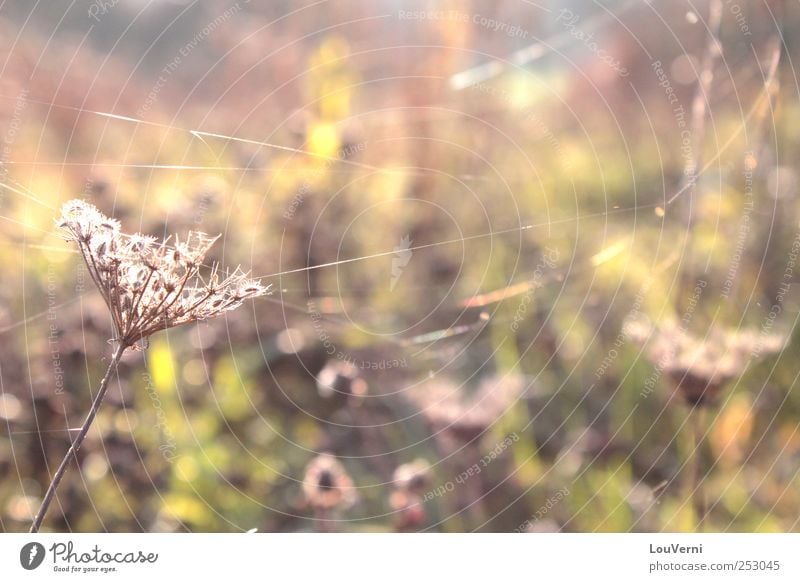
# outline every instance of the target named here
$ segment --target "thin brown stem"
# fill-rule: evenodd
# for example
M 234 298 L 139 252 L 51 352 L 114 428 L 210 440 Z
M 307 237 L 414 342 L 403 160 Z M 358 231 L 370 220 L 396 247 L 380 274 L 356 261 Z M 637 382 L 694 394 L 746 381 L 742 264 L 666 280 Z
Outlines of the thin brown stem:
M 38 532 L 47 511 L 55 495 L 56 490 L 64 475 L 70 461 L 73 457 L 77 460 L 77 453 L 83 442 L 102 402 L 106 393 L 112 373 L 116 370 L 123 353 L 127 346 L 121 342 L 117 344 L 108 368 L 102 380 L 89 412 L 79 432 L 52 478 L 49 486 L 30 529 L 30 533 Z
M 149 273 L 140 291 L 135 294 L 129 314 L 128 321 L 126 322 L 123 337 L 127 337 L 131 333 L 136 317 L 136 313 L 139 305 L 147 290 L 153 275 L 154 271 L 153 269 L 148 269 Z
M 703 466 L 704 422 L 704 412 L 703 408 L 693 407 L 689 413 L 689 422 L 692 442 L 691 446 L 689 466 L 690 473 L 689 486 L 691 490 L 691 501 L 696 520 L 696 531 L 703 531 L 707 508 L 704 487 L 705 472 Z
M 713 68 L 721 53 L 721 49 L 718 38 L 722 19 L 722 0 L 710 0 L 709 5 L 709 12 L 707 24 L 708 35 L 695 90 L 691 106 L 691 123 L 690 130 L 692 138 L 692 149 L 691 154 L 684 167 L 684 178 L 680 189 L 665 203 L 669 206 L 688 190 L 691 194 L 694 190 L 700 173 L 703 160 L 702 150 L 705 134 L 707 111 L 709 107 L 711 86 L 713 79 Z
M 336 523 L 331 520 L 330 511 L 326 508 L 316 507 L 314 511 L 314 528 L 317 533 L 335 533 L 336 529 Z

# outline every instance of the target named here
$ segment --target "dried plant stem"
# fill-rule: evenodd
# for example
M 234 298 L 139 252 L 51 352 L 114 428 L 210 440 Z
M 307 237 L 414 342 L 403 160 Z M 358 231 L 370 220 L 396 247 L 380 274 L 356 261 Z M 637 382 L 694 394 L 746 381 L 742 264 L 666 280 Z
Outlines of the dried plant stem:
M 690 474 L 688 482 L 690 490 L 690 496 L 696 521 L 696 531 L 703 531 L 706 514 L 706 502 L 703 484 L 705 473 L 703 469 L 703 454 L 702 450 L 704 441 L 704 409 L 694 406 L 689 412 L 689 420 L 691 437 L 689 467 Z
M 337 529 L 337 525 L 335 521 L 331 520 L 331 512 L 326 508 L 317 507 L 314 511 L 314 528 L 317 533 L 335 533 Z
M 461 507 L 479 524 L 485 522 L 487 518 L 487 513 L 484 502 L 483 477 L 480 470 L 477 474 L 471 476 L 461 484 Z M 480 446 L 482 439 L 478 438 L 469 442 L 464 448 L 464 455 L 466 459 L 468 469 L 470 470 L 474 467 L 481 468 L 481 459 L 483 455 Z
M 691 154 L 684 167 L 684 178 L 681 188 L 666 201 L 667 206 L 671 205 L 681 196 L 688 191 L 691 195 L 694 191 L 703 161 L 702 149 L 706 130 L 706 121 L 709 105 L 714 66 L 721 53 L 721 49 L 718 38 L 722 19 L 722 0 L 710 0 L 707 24 L 708 35 L 695 90 L 692 100 L 691 109 L 691 121 L 690 130 L 692 142 L 692 149 Z M 694 222 L 689 215 L 689 227 L 693 226 Z
M 30 529 L 30 533 L 36 533 L 39 529 L 47 511 L 55 495 L 56 490 L 65 473 L 69 463 L 74 456 L 77 462 L 77 453 L 83 442 L 102 402 L 107 391 L 110 378 L 116 369 L 124 351 L 127 346 L 119 342 L 113 354 L 112 359 L 104 376 L 100 383 L 99 388 L 88 414 L 77 436 L 71 445 L 64 458 L 53 476 L 41 505 L 38 510 Z

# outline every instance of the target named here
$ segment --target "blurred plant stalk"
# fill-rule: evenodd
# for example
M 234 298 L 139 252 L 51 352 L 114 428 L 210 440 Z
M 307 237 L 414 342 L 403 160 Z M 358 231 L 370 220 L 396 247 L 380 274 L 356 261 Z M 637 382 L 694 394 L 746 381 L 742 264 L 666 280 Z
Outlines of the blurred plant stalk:
M 689 472 L 687 483 L 689 489 L 688 496 L 691 501 L 693 511 L 696 522 L 696 531 L 703 532 L 707 510 L 706 497 L 704 487 L 704 481 L 706 473 L 703 460 L 703 449 L 705 441 L 705 408 L 698 406 L 692 406 L 689 411 L 687 421 L 690 427 L 690 442 L 689 457 L 687 461 Z
M 126 349 L 145 347 L 150 336 L 158 331 L 216 317 L 237 308 L 246 300 L 266 294 L 269 290 L 238 269 L 220 281 L 216 264 L 212 266 L 210 274 L 205 277 L 200 273 L 206 254 L 218 237 L 210 237 L 198 232 L 190 232 L 186 240 L 180 241 L 176 236 L 174 246 L 139 233 L 132 235 L 122 233 L 119 222 L 104 215 L 96 207 L 81 200 L 73 200 L 64 204 L 57 226 L 65 235 L 66 240 L 77 244 L 92 279 L 105 302 L 113 322 L 113 342 L 116 346 L 110 363 L 85 421 L 53 477 L 31 527 L 31 534 L 38 531 L 71 459 L 77 455 L 107 391 L 109 382 Z
M 77 463 L 77 452 L 82 444 L 106 394 L 111 376 L 117 368 L 125 349 L 129 346 L 119 343 L 113 354 L 112 359 L 101 382 L 89 412 L 76 438 L 72 443 L 52 479 L 30 529 L 30 533 L 38 532 L 49 507 L 55 495 L 56 490 L 66 472 L 70 460 L 74 457 Z

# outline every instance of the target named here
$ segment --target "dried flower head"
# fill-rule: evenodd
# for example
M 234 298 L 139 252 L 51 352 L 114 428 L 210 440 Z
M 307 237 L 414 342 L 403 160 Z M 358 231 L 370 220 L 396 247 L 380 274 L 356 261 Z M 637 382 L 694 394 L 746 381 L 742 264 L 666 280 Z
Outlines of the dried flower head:
M 303 493 L 308 504 L 316 510 L 325 510 L 350 507 L 355 500 L 355 491 L 352 481 L 340 462 L 327 452 L 316 457 L 307 465 L 303 485 Z
M 393 477 L 393 484 L 395 488 L 421 494 L 429 484 L 430 463 L 423 459 L 416 459 L 410 462 L 400 465 L 395 469 Z
M 461 441 L 470 442 L 478 438 L 517 401 L 525 387 L 523 379 L 517 376 L 510 375 L 505 377 L 493 377 L 484 379 L 473 393 L 468 393 L 468 388 L 446 379 L 435 379 L 424 383 L 410 393 L 410 397 L 421 410 L 436 431 L 449 434 Z
M 351 362 L 346 360 L 330 360 L 322 369 L 317 376 L 317 388 L 320 395 L 325 398 L 330 398 L 337 394 L 341 394 L 347 396 L 365 396 L 368 390 L 367 384 L 365 380 L 359 376 L 358 368 Z
M 713 404 L 724 387 L 728 382 L 742 375 L 751 360 L 757 360 L 769 354 L 781 351 L 785 345 L 786 337 L 776 334 L 759 334 L 749 330 L 725 330 L 718 328 L 711 329 L 705 338 L 695 337 L 672 321 L 655 326 L 647 322 L 639 321 L 626 325 L 626 333 L 642 345 L 650 341 L 647 357 L 667 378 L 688 404 L 695 406 L 707 406 Z
M 427 517 L 423 501 L 421 497 L 417 494 L 404 489 L 396 489 L 390 495 L 389 500 L 389 504 L 394 513 L 395 530 L 399 532 L 408 532 L 417 530 L 426 523 Z
M 121 232 L 119 222 L 107 217 L 92 205 L 80 200 L 73 200 L 64 204 L 58 226 L 66 235 L 66 239 L 77 244 L 92 279 L 98 288 L 112 316 L 116 339 L 126 347 L 133 346 L 158 331 L 201 320 L 212 318 L 239 307 L 245 300 L 267 294 L 269 288 L 250 278 L 239 269 L 220 280 L 217 264 L 211 266 L 205 278 L 201 273 L 205 256 L 218 237 L 211 237 L 199 232 L 190 232 L 183 242 L 177 236 L 173 244 L 140 234 L 129 235 Z

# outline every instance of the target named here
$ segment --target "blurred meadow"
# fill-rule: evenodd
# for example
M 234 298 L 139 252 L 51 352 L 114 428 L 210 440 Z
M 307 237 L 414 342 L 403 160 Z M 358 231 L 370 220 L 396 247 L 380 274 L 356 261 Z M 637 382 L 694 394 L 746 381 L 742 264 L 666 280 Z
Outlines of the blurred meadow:
M 59 489 L 42 531 L 257 532 L 476 531 L 800 531 L 800 404 L 796 324 L 800 303 L 798 163 L 800 156 L 800 85 L 792 65 L 799 56 L 800 6 L 783 0 L 579 1 L 232 1 L 100 0 L 90 4 L 3 2 L 0 12 L 0 531 L 26 531 L 55 469 L 84 418 L 112 352 L 110 317 L 76 250 L 62 239 L 54 225 L 62 203 L 78 197 L 119 220 L 124 231 L 164 237 L 196 230 L 221 236 L 207 259 L 231 268 L 240 264 L 272 290 L 225 317 L 155 334 L 146 348 L 126 353 L 87 439 Z

